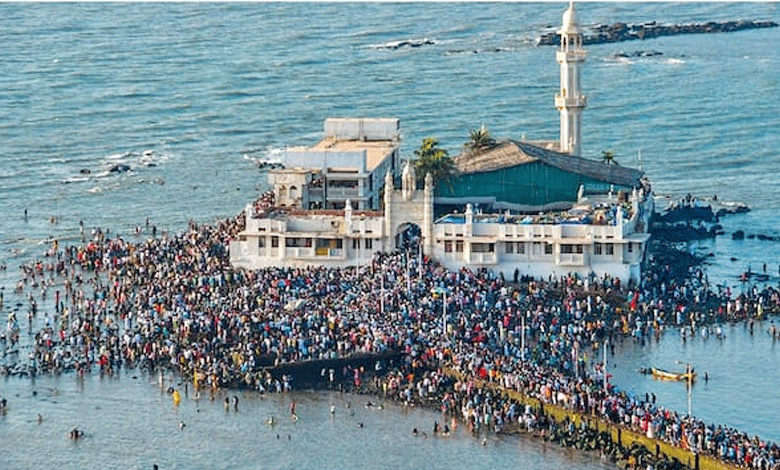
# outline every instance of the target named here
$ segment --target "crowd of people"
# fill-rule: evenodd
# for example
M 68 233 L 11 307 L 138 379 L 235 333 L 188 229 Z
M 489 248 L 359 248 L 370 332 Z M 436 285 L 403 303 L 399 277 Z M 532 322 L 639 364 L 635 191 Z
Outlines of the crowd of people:
M 756 469 L 780 469 L 780 448 L 725 426 L 710 425 L 656 405 L 655 400 L 633 398 L 606 384 L 600 350 L 621 341 L 651 342 L 669 328 L 689 336 L 710 331 L 720 322 L 742 320 L 752 323 L 780 310 L 780 294 L 776 288 L 753 286 L 737 295 L 728 289 L 710 285 L 704 272 L 695 267 L 681 274 L 659 257 L 649 262 L 640 283 L 621 284 L 619 279 L 569 276 L 511 282 L 484 269 L 449 271 L 413 250 L 375 254 L 369 265 L 355 268 L 272 268 L 249 271 L 231 269 L 227 246 L 244 225 L 244 213 L 212 225 L 191 224 L 183 233 L 147 236 L 138 228 L 136 242 L 98 230 L 82 245 L 61 247 L 54 243 L 44 257 L 23 266 L 16 294 L 28 304 L 29 354 L 16 353 L 26 360 L 2 365 L 6 374 L 35 374 L 74 370 L 80 375 L 94 369 L 111 374 L 122 368 L 140 367 L 150 371 L 173 370 L 193 380 L 195 388 L 246 387 L 263 391 L 289 389 L 294 378 L 273 377 L 269 368 L 284 363 L 347 357 L 356 353 L 403 352 L 404 364 L 381 379 L 383 392 L 405 401 L 434 401 L 444 412 L 457 417 L 473 429 L 502 427 L 509 423 L 530 429 L 545 423 L 543 417 L 484 384 L 491 384 L 639 430 L 652 437 Z M 19 346 L 19 302 L 0 339 L 3 355 Z M 442 372 L 446 367 L 462 375 L 459 381 Z

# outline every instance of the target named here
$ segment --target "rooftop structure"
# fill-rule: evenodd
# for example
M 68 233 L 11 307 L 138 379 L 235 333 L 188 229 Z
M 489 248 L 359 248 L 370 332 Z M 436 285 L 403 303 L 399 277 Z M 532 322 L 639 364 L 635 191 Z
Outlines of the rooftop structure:
M 437 189 L 436 205 L 447 205 L 465 207 L 465 203 L 480 204 L 488 203 L 493 208 L 529 212 L 572 206 L 580 197 L 580 190 L 587 194 L 624 191 L 629 192 L 642 185 L 643 172 L 632 168 L 615 165 L 549 150 L 530 143 L 510 140 L 484 151 L 464 153 L 453 158 L 458 174 L 450 186 L 444 185 Z
M 285 149 L 282 158 L 283 169 L 269 171 L 269 181 L 273 187 L 277 203 L 282 206 L 309 209 L 344 209 L 347 200 L 351 200 L 358 210 L 378 209 L 382 178 L 387 171 L 397 172 L 399 164 L 398 148 L 400 144 L 399 120 L 394 118 L 330 118 L 325 121 L 322 141 L 311 147 L 293 147 Z

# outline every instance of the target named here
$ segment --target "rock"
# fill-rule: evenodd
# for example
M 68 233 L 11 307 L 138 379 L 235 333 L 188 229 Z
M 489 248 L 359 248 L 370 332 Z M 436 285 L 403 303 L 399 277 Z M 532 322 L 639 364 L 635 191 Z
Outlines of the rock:
M 129 171 L 131 169 L 129 165 L 123 164 L 116 164 L 110 168 L 109 172 L 114 173 L 120 173 Z
M 583 40 L 584 45 L 608 43 L 686 34 L 731 32 L 750 29 L 778 27 L 777 23 L 773 21 L 761 21 L 741 20 L 733 21 L 664 25 L 658 24 L 654 21 L 636 25 L 617 22 L 610 26 L 604 25 L 598 25 L 593 28 L 593 33 L 584 35 Z M 537 40 L 537 45 L 560 45 L 560 36 L 555 32 L 550 32 L 541 35 Z M 411 45 L 402 43 L 398 47 L 402 45 Z
M 745 238 L 745 234 L 744 231 L 740 230 L 736 230 L 732 235 L 732 239 L 735 240 L 742 240 Z
M 619 52 L 614 55 L 615 58 L 630 58 L 645 57 L 649 57 L 663 55 L 663 53 L 658 51 L 635 51 L 631 53 Z
M 771 236 L 763 234 L 758 234 L 757 233 L 756 238 L 763 241 L 779 241 L 780 237 Z

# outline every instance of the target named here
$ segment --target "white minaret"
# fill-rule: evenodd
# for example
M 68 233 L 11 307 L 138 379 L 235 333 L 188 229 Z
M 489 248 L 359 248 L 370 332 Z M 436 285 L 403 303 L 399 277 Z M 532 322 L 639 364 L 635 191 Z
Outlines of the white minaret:
M 586 53 L 582 46 L 582 32 L 576 18 L 573 0 L 563 15 L 562 27 L 558 32 L 561 37 L 561 47 L 556 53 L 556 58 L 560 66 L 560 91 L 555 97 L 555 104 L 560 112 L 560 146 L 562 152 L 577 156 L 581 156 L 581 114 L 587 103 L 587 99 L 581 92 L 581 69 L 586 57 Z

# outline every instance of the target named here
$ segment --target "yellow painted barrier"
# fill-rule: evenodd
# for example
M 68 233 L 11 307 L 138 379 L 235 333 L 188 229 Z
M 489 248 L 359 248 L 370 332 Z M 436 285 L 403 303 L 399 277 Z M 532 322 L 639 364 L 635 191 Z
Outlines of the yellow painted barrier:
M 671 459 L 676 459 L 690 468 L 696 470 L 741 470 L 738 466 L 722 461 L 706 455 L 699 455 L 663 441 L 649 437 L 600 418 L 581 414 L 550 403 L 543 403 L 539 400 L 521 393 L 515 390 L 507 389 L 494 382 L 477 379 L 473 381 L 479 386 L 501 392 L 524 405 L 530 405 L 535 408 L 542 408 L 547 416 L 559 423 L 567 419 L 578 426 L 585 420 L 587 426 L 599 432 L 606 431 L 611 435 L 612 441 L 628 449 L 637 442 L 655 455 L 662 454 Z M 444 373 L 449 376 L 461 381 L 466 380 L 465 375 L 451 368 L 444 368 Z

